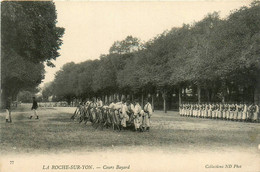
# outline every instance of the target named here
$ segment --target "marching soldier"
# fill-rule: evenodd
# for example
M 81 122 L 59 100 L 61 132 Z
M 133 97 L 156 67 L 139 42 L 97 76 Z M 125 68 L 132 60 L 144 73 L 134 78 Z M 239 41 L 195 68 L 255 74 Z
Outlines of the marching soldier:
M 249 103 L 247 103 L 247 107 L 246 116 L 246 121 L 250 121 L 250 108 L 251 108 Z
M 189 105 L 189 115 L 187 116 L 191 117 L 192 116 L 193 106 L 191 102 Z
M 146 101 L 146 105 L 144 107 L 144 113 L 143 128 L 145 132 L 145 130 L 149 131 L 150 127 L 150 119 L 152 115 L 153 111 L 152 112 L 152 107 L 148 99 Z
M 252 105 L 254 106 L 253 110 L 253 114 L 252 121 L 254 122 L 258 122 L 259 114 L 259 106 L 256 104 Z
M 220 117 L 221 115 L 220 119 L 223 119 L 224 107 L 224 103 L 221 103 L 220 106 Z
M 215 103 L 215 119 L 219 118 L 218 117 L 219 107 L 218 103 Z
M 237 119 L 238 121 L 242 121 L 242 116 L 243 106 L 241 102 L 237 107 L 237 112 L 238 110 L 237 115 Z
M 192 116 L 195 117 L 196 117 L 197 108 L 195 103 L 193 106 Z
M 135 131 L 142 131 L 142 128 L 141 130 L 140 126 L 142 122 L 142 117 L 143 111 L 140 105 L 138 100 L 135 100 L 134 116 L 134 121 Z
M 202 109 L 201 103 L 199 103 L 198 106 L 198 110 L 197 117 L 201 117 Z
M 229 120 L 230 118 L 230 104 L 226 103 L 226 108 L 225 106 L 226 110 L 226 119 Z
M 230 104 L 230 113 L 229 118 L 232 122 L 234 120 L 234 116 L 235 106 L 233 102 Z
M 103 103 L 100 97 L 98 97 L 97 102 L 97 107 L 102 107 L 103 105 Z
M 126 104 L 128 109 L 128 111 L 129 121 L 133 121 L 134 105 L 129 101 L 131 100 L 127 100 Z
M 252 121 L 255 110 L 255 107 L 253 103 L 249 105 L 251 106 L 248 107 L 249 110 L 248 121 Z
M 183 116 L 183 108 L 184 104 L 182 102 L 179 106 L 179 112 L 180 116 Z
M 186 116 L 188 117 L 189 116 L 190 106 L 188 102 L 186 105 Z
M 212 105 L 212 118 L 215 119 L 216 115 L 216 106 L 214 102 Z
M 234 109 L 233 114 L 234 112 L 233 116 L 235 121 L 239 120 L 238 119 L 238 104 L 236 102 L 234 105 L 233 111 Z
M 229 115 L 228 117 L 229 113 L 228 112 L 228 104 L 226 102 L 224 105 L 224 111 L 223 116 L 225 117 L 222 117 L 226 120 L 228 120 Z
M 205 117 L 208 118 L 208 115 L 209 105 L 210 104 L 206 103 L 205 108 Z
M 202 105 L 202 118 L 205 118 L 206 116 L 206 104 L 204 102 Z
M 184 116 L 187 116 L 188 106 L 186 102 L 184 105 Z
M 218 104 L 217 105 L 217 119 L 221 119 L 222 117 L 222 104 L 220 103 Z
M 122 129 L 125 129 L 126 127 L 126 122 L 129 121 L 128 110 L 125 100 L 122 100 L 121 111 L 120 117 L 121 119 L 121 123 Z
M 247 107 L 248 109 L 246 102 L 243 106 L 242 117 L 242 121 L 246 121 L 247 119 Z
M 208 107 L 209 107 L 208 113 L 208 117 L 211 118 L 212 118 L 212 104 L 210 102 Z

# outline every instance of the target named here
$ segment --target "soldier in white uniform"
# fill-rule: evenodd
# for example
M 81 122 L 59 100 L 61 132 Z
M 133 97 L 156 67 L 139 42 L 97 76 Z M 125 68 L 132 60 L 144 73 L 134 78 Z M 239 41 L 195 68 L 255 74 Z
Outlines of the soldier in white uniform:
M 212 118 L 212 104 L 210 102 L 208 107 L 209 107 L 208 113 L 208 117 L 211 118 Z
M 233 111 L 234 109 L 233 114 L 234 112 L 233 116 L 235 121 L 239 120 L 238 119 L 238 104 L 236 102 L 234 105 Z
M 212 105 L 212 118 L 215 119 L 216 115 L 215 117 L 216 111 L 216 107 L 214 103 Z
M 99 97 L 97 100 L 97 107 L 102 107 L 103 105 L 103 103 L 101 99 Z
M 129 119 L 128 112 L 128 108 L 126 104 L 125 100 L 122 100 L 121 109 L 121 113 L 120 117 L 121 119 L 121 123 L 122 129 L 125 129 L 126 127 L 126 123 Z
M 96 111 L 95 113 L 97 106 L 97 104 L 94 98 L 93 97 L 92 101 L 89 106 L 90 106 L 91 119 L 94 121 L 96 120 Z
M 258 122 L 259 116 L 259 106 L 256 104 L 252 105 L 254 106 L 253 110 L 253 114 L 252 121 L 254 122 Z
M 128 114 L 130 123 L 131 122 L 133 122 L 134 106 L 131 102 L 130 100 L 127 100 L 126 104 L 128 108 Z
M 144 118 L 143 123 L 143 128 L 145 132 L 146 130 L 149 131 L 150 127 L 150 119 L 152 115 L 153 112 L 152 107 L 148 99 L 145 101 L 146 103 L 144 107 L 144 115 L 143 120 Z
M 205 117 L 208 118 L 208 114 L 209 106 L 207 102 L 205 105 Z
M 198 115 L 196 116 L 201 117 L 202 115 L 202 106 L 200 102 L 198 105 Z
M 140 126 L 142 123 L 142 116 L 144 112 L 143 111 L 140 105 L 138 100 L 135 100 L 134 116 L 134 121 L 135 131 L 139 131 L 137 130 L 141 131 L 142 129 L 141 130 Z
M 193 117 L 195 117 L 198 113 L 198 111 L 199 105 L 195 103 L 193 105 Z M 194 111 L 195 111 L 195 112 L 194 113 Z
M 205 108 L 206 106 L 204 102 L 202 105 L 202 118 L 205 118 L 206 116 Z
M 193 105 L 194 104 L 190 103 L 189 114 L 190 118 L 192 116 L 193 112 Z
M 247 109 L 248 111 L 247 107 L 248 109 L 247 104 L 244 104 L 243 108 L 242 117 L 242 121 L 246 121 L 247 117 Z
M 232 102 L 229 106 L 230 116 L 229 114 L 229 119 L 233 121 L 234 119 L 234 105 Z

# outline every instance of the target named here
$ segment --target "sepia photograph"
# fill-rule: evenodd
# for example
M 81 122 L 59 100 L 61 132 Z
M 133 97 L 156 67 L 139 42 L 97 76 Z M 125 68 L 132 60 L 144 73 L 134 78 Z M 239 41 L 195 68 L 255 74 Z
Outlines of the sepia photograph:
M 134 0 L 119 1 L 79 0 L 2 0 L 1 5 L 1 31 L 0 118 L 0 172 L 81 172 L 85 171 L 100 172 L 158 172 L 162 171 L 177 172 L 260 172 L 260 0 L 254 0 L 149 0 L 142 1 Z

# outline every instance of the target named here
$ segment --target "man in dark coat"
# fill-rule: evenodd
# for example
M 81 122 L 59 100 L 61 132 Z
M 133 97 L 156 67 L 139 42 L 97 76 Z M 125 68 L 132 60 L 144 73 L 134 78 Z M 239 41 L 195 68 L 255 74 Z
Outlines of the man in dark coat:
M 39 117 L 37 113 L 37 111 L 38 105 L 36 100 L 34 96 L 33 99 L 33 104 L 31 110 L 35 111 L 34 112 L 35 117 L 36 115 L 36 119 L 39 119 Z M 29 118 L 31 119 L 32 118 L 32 114 Z

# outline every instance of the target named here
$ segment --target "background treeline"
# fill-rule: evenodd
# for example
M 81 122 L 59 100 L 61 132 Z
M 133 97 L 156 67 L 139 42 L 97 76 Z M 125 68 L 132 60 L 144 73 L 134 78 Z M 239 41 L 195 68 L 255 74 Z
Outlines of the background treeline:
M 7 1 L 3 1 L 1 4 L 1 90 L 0 94 L 1 100 L 1 106 L 4 107 L 5 102 L 9 97 L 13 101 L 17 100 L 18 93 L 22 91 L 24 92 L 19 94 L 22 98 L 27 96 L 30 94 L 38 92 L 36 88 L 41 82 L 44 77 L 45 72 L 44 67 L 45 62 L 48 66 L 55 67 L 51 60 L 55 60 L 59 55 L 58 51 L 62 43 L 61 37 L 64 33 L 64 28 L 56 27 L 57 17 L 54 3 L 50 1 L 48 2 L 29 2 Z
M 104 101 L 109 101 L 114 98 L 128 97 L 129 99 L 138 98 L 152 97 L 155 108 L 159 108 L 170 109 L 178 107 L 178 103 L 191 101 L 208 102 L 224 101 L 259 102 L 260 46 L 260 5 L 259 1 L 255 1 L 248 7 L 243 7 L 234 11 L 225 19 L 221 19 L 216 12 L 208 15 L 202 20 L 191 25 L 185 24 L 179 28 L 174 28 L 159 35 L 146 43 L 141 43 L 136 37 L 128 36 L 124 41 L 116 41 L 110 48 L 109 54 L 101 56 L 99 60 L 90 60 L 77 64 L 72 62 L 64 65 L 61 70 L 56 73 L 55 80 L 46 87 L 44 89 L 42 93 L 45 99 L 52 95 L 55 100 L 67 100 L 68 103 L 75 99 L 82 101 L 97 96 L 102 97 Z

